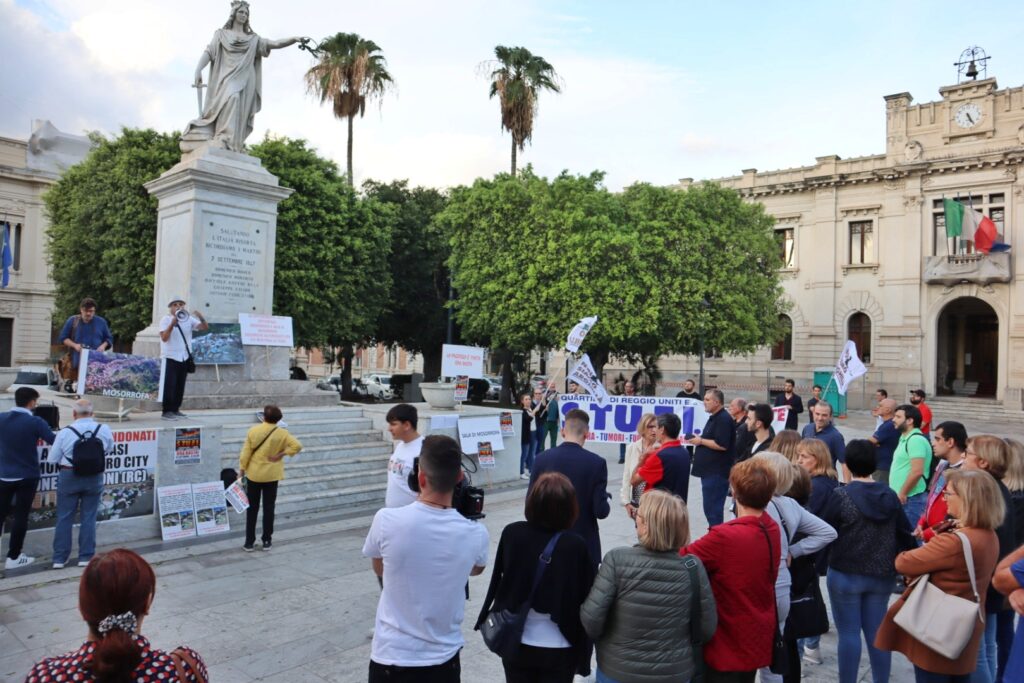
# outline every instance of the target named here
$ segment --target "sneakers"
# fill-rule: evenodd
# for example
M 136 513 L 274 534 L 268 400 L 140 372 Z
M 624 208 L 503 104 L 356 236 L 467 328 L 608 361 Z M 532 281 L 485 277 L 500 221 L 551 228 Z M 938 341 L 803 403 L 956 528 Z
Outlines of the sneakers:
M 268 541 L 262 543 L 262 550 L 265 551 L 270 551 L 272 547 L 272 543 Z
M 246 552 L 252 552 L 255 550 L 254 546 L 250 545 L 243 545 L 242 550 Z
M 818 665 L 822 664 L 822 660 L 821 656 L 820 647 L 816 648 L 810 648 L 805 646 L 803 649 L 803 660 L 810 664 Z
M 161 419 L 171 421 L 179 419 L 177 413 L 171 412 L 163 412 L 161 418 Z
M 57 570 L 65 568 L 65 563 L 63 562 L 53 562 L 52 565 L 52 569 Z
M 179 411 L 175 411 L 174 414 L 178 419 L 187 419 L 188 417 L 187 415 Z
M 35 558 L 28 556 L 22 553 L 17 558 L 13 559 L 8 557 L 5 562 L 5 570 L 18 569 L 30 565 L 35 561 Z
M 520 475 L 520 479 L 523 480 L 529 480 L 530 478 L 530 474 L 528 473 L 524 473 Z
M 86 559 L 84 560 L 79 560 L 77 564 L 78 567 L 82 567 L 83 568 L 87 567 L 90 561 L 90 560 Z

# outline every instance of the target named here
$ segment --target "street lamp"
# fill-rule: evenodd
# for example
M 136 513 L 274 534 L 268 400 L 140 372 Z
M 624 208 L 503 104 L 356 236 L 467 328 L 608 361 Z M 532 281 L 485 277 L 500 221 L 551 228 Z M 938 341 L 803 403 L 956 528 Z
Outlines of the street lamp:
M 704 359 L 705 351 L 704 347 L 705 341 L 705 317 L 702 312 L 699 333 L 699 393 L 703 399 L 705 392 L 705 382 Z M 704 312 L 708 311 L 711 308 L 711 304 L 706 297 L 703 297 L 699 305 Z

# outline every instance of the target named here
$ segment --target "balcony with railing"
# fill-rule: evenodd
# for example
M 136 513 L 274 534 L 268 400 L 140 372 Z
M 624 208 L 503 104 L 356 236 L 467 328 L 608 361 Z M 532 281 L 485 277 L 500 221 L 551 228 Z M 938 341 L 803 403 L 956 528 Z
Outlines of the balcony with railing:
M 924 283 L 951 286 L 962 283 L 970 283 L 984 286 L 994 283 L 1009 283 L 1012 279 L 1011 256 L 1010 252 L 988 253 L 963 253 L 948 255 L 926 256 L 924 266 Z

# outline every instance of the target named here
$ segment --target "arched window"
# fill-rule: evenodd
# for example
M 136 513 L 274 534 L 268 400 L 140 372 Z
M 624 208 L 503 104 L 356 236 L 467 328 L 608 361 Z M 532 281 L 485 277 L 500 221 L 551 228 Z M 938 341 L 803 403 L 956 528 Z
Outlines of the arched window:
M 772 346 L 770 359 L 776 361 L 787 361 L 792 360 L 792 338 L 793 326 L 791 318 L 787 315 L 779 315 L 779 323 L 784 332 L 784 336 Z
M 871 363 L 871 320 L 864 312 L 857 312 L 850 316 L 847 325 L 847 338 L 855 342 L 861 360 L 865 363 Z

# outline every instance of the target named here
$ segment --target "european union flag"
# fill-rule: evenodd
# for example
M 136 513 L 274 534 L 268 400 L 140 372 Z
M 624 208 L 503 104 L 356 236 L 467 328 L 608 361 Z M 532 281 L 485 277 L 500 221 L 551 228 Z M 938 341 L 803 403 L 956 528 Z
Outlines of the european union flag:
M 3 230 L 2 261 L 2 279 L 0 279 L 0 287 L 5 288 L 9 285 L 10 269 L 13 264 L 13 256 L 10 241 L 10 223 L 3 223 Z

